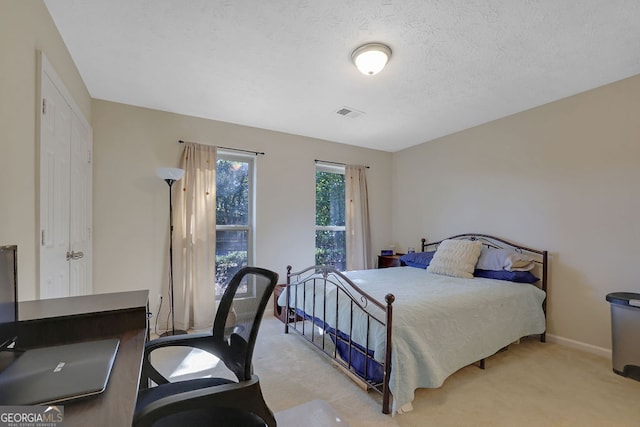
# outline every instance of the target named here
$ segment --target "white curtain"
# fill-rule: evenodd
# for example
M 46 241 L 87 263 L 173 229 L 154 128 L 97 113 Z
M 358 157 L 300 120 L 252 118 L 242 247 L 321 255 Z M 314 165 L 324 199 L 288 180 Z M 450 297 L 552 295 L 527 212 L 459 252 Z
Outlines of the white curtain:
M 184 178 L 174 184 L 175 205 L 173 210 L 174 224 L 173 242 L 175 311 L 175 329 L 207 329 L 212 327 L 215 313 L 215 269 L 216 223 L 216 147 L 186 142 L 179 167 L 185 170 Z
M 367 187 L 365 170 L 365 166 L 353 165 L 347 165 L 345 168 L 345 192 L 346 234 L 347 270 L 359 270 L 372 268 L 373 264 L 372 258 Z

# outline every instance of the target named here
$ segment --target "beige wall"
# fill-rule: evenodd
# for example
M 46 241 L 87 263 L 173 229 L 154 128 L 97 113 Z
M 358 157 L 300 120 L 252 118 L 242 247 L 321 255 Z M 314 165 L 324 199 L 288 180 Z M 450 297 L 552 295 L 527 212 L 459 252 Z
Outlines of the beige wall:
M 38 254 L 38 216 L 37 185 L 38 137 L 37 133 L 38 97 L 37 83 L 39 79 L 38 51 L 43 51 L 60 76 L 87 120 L 91 120 L 90 96 L 54 24 L 42 1 L 0 1 L 0 199 L 2 203 L 0 210 L 0 244 L 17 244 L 19 253 L 19 299 L 24 300 L 34 299 L 37 295 L 37 274 L 35 266 Z
M 315 186 L 315 159 L 352 163 L 363 163 L 371 166 L 367 172 L 373 233 L 373 246 L 375 251 L 389 244 L 391 233 L 391 154 L 287 134 L 95 100 L 92 105 L 94 137 L 94 288 L 97 293 L 133 289 L 151 289 L 151 307 L 155 309 L 162 282 L 166 277 L 168 245 L 168 185 L 154 175 L 157 167 L 177 167 L 182 149 L 178 139 L 264 152 L 264 156 L 257 157 L 256 217 L 256 265 L 276 270 L 284 281 L 287 263 L 301 269 L 314 263 Z
M 487 233 L 510 239 L 529 246 L 550 251 L 549 334 L 604 349 L 610 348 L 610 317 L 606 294 L 615 291 L 640 291 L 637 271 L 640 239 L 640 93 L 640 75 L 618 82 L 396 153 L 393 162 L 393 237 L 401 246 L 413 244 L 423 235 L 434 241 L 461 232 Z

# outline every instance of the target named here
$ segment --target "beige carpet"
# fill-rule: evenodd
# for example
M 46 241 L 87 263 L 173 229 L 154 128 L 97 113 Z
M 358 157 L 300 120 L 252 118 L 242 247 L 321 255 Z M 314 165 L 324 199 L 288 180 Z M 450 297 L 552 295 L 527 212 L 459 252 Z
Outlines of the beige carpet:
M 266 318 L 261 328 L 254 357 L 255 372 L 260 376 L 265 398 L 273 411 L 279 411 L 315 399 L 325 400 L 351 427 L 366 426 L 640 426 L 640 382 L 619 376 L 613 373 L 608 359 L 552 343 L 541 343 L 536 340 L 525 340 L 488 359 L 484 371 L 475 366 L 466 367 L 449 377 L 440 389 L 417 389 L 413 412 L 392 416 L 381 414 L 381 397 L 378 393 L 364 391 L 296 335 L 283 333 L 283 324 L 277 320 Z
M 541 343 L 536 340 L 525 340 L 488 359 L 484 371 L 475 366 L 466 367 L 449 377 L 440 389 L 417 389 L 412 412 L 392 416 L 381 414 L 381 396 L 375 392 L 365 392 L 347 377 L 327 359 L 294 334 L 284 335 L 281 321 L 267 316 L 260 331 L 254 357 L 254 369 L 260 378 L 265 398 L 273 411 L 277 413 L 317 400 L 326 402 L 341 419 L 351 427 L 372 426 L 640 426 L 640 382 L 619 376 L 613 373 L 608 359 L 552 343 Z M 189 367 L 180 366 L 180 353 L 167 353 L 165 365 L 179 376 Z M 299 420 L 300 426 L 306 426 L 311 418 Z M 207 370 L 201 365 L 199 375 Z
M 326 401 L 316 399 L 275 413 L 276 420 L 279 427 L 299 427 L 302 425 L 305 427 L 350 427 L 333 409 Z M 304 423 L 300 422 L 304 419 Z

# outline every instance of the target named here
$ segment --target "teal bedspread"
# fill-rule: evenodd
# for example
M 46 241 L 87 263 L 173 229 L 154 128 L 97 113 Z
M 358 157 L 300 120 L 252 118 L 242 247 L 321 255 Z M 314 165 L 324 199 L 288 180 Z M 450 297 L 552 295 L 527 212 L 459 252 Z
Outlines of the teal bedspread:
M 543 333 L 546 326 L 542 305 L 546 293 L 532 285 L 480 278 L 465 279 L 432 274 L 423 269 L 407 267 L 345 272 L 346 276 L 364 291 L 379 301 L 384 301 L 385 294 L 392 293 L 395 297 L 393 316 L 390 388 L 393 399 L 394 412 L 412 401 L 417 388 L 439 388 L 448 376 L 465 366 L 492 355 L 504 347 L 524 336 Z M 352 331 L 352 338 L 362 346 L 366 341 L 366 327 L 358 322 L 363 316 L 355 315 L 351 329 L 346 297 L 339 296 L 340 306 L 337 317 L 332 304 L 326 304 L 318 298 L 307 298 L 305 310 L 310 313 L 315 303 L 316 314 L 325 313 L 325 321 L 333 327 L 338 318 L 337 328 L 345 332 Z M 373 322 L 369 335 L 369 348 L 373 349 L 376 360 L 383 361 L 386 336 L 383 325 Z M 382 309 L 370 305 L 368 309 L 377 317 L 383 319 Z M 334 291 L 329 289 L 327 300 L 336 300 Z M 283 306 L 287 299 L 282 293 L 279 303 Z M 301 299 L 297 306 L 303 307 Z

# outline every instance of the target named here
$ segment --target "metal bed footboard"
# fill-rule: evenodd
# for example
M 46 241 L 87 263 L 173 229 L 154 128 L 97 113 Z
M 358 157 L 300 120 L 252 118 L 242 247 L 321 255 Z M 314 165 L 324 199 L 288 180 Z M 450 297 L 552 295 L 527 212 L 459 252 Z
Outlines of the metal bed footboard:
M 300 334 L 305 340 L 347 370 L 369 388 L 381 393 L 383 398 L 382 413 L 390 414 L 390 395 L 389 382 L 391 370 L 392 327 L 394 294 L 387 294 L 383 303 L 371 297 L 340 272 L 328 266 L 314 266 L 295 273 L 291 272 L 292 266 L 287 266 L 286 311 L 285 334 L 291 328 Z M 348 297 L 352 317 L 355 310 L 361 310 L 367 314 L 367 341 L 362 347 L 351 340 L 351 331 L 344 331 L 344 336 L 326 325 L 327 299 L 327 285 L 335 286 L 337 290 L 334 304 L 337 305 L 340 293 Z M 474 233 L 467 233 L 448 237 L 452 239 L 477 240 L 488 248 L 510 249 L 530 256 L 536 265 L 536 275 L 540 278 L 539 282 L 532 285 L 539 287 L 546 293 L 548 292 L 548 251 L 534 249 L 490 235 Z M 373 356 L 363 349 L 369 349 L 369 333 L 372 322 L 384 326 L 386 338 L 382 381 L 371 381 L 368 370 L 369 360 L 373 360 Z M 349 348 L 346 360 L 338 354 L 337 345 L 333 348 L 326 348 L 324 338 L 320 343 L 316 342 L 315 327 L 321 328 L 335 343 L 342 342 Z M 290 306 L 292 292 L 297 304 L 298 298 L 294 292 L 302 292 L 303 309 L 307 298 L 313 298 L 313 313 L 305 313 L 297 308 Z M 358 373 L 353 369 L 351 355 L 353 351 L 363 355 L 367 361 L 364 373 Z M 312 289 L 318 287 L 322 288 L 323 308 L 316 313 L 316 291 L 307 296 L 307 286 L 310 282 Z M 435 250 L 442 241 L 430 242 L 423 238 L 421 248 L 422 252 Z M 546 319 L 548 294 L 542 303 L 542 309 Z M 383 315 L 379 318 L 371 314 L 372 308 L 382 311 Z M 539 337 L 541 342 L 546 342 L 546 330 Z M 480 368 L 484 369 L 486 360 L 480 359 Z M 305 330 L 311 328 L 310 334 Z M 354 323 L 349 322 L 351 329 Z M 339 323 L 334 319 L 335 325 Z
M 328 266 L 312 266 L 298 272 L 291 272 L 292 267 L 287 265 L 286 310 L 285 333 L 292 329 L 317 349 L 348 371 L 369 389 L 375 390 L 382 395 L 382 413 L 390 414 L 390 397 L 389 382 L 391 366 L 392 325 L 394 294 L 386 294 L 384 304 L 363 291 L 342 273 Z M 370 345 L 371 329 L 375 325 L 384 328 L 386 340 L 383 363 L 376 361 Z M 364 317 L 366 326 L 366 338 L 364 343 L 357 343 L 352 339 L 355 317 Z M 348 331 L 343 331 L 337 328 L 345 322 L 339 309 L 339 303 L 348 305 Z M 381 367 L 382 375 L 381 380 L 379 373 L 378 367 Z M 307 311 L 311 303 L 311 313 Z M 326 341 L 327 336 L 332 342 Z

